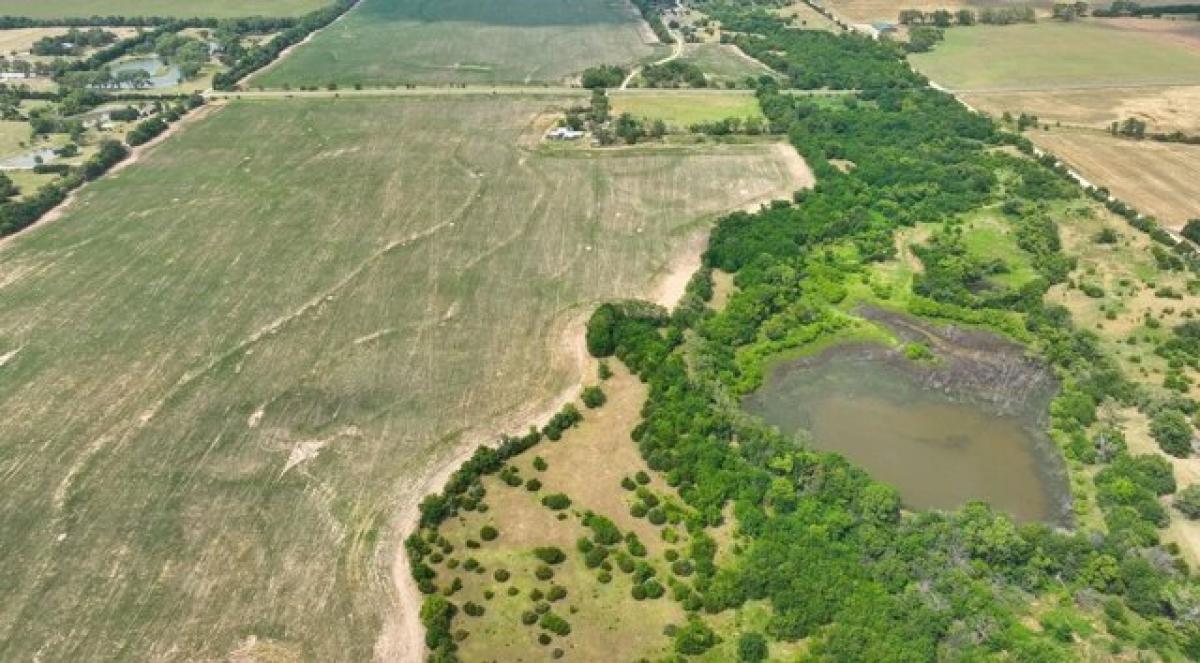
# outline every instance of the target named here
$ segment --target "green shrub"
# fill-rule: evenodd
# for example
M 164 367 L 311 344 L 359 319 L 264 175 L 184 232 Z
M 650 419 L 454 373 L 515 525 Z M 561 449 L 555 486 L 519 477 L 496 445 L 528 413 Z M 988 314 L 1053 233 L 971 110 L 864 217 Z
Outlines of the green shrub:
M 535 492 L 539 491 L 542 487 L 542 483 L 536 478 L 532 478 L 525 482 L 525 487 L 527 491 L 531 492 Z
M 529 626 L 535 624 L 538 620 L 538 616 L 535 612 L 531 611 L 524 611 L 521 615 L 521 620 L 522 624 Z
M 546 599 L 553 602 L 563 599 L 567 596 L 567 591 L 563 586 L 553 585 L 547 593 Z
M 547 565 L 539 565 L 535 570 L 534 574 L 537 579 L 544 581 L 551 579 L 554 575 L 554 571 Z
M 484 525 L 480 531 L 480 536 L 483 541 L 493 541 L 498 537 L 499 533 L 495 527 L 490 525 Z
M 558 564 L 565 560 L 566 556 L 564 552 L 559 548 L 554 546 L 547 546 L 545 547 L 538 547 L 533 550 L 534 554 L 538 559 L 547 564 L 553 565 Z
M 711 629 L 699 619 L 693 618 L 688 620 L 687 625 L 678 629 L 675 635 L 674 651 L 686 655 L 697 655 L 702 654 L 719 643 L 719 639 Z
M 541 500 L 543 506 L 556 511 L 566 509 L 571 505 L 571 499 L 562 493 L 555 493 L 544 496 Z
M 537 456 L 533 459 L 532 464 L 535 470 L 540 471 L 545 471 L 548 467 L 547 463 L 541 456 Z
M 1177 410 L 1164 408 L 1153 416 L 1150 423 L 1150 432 L 1164 452 L 1176 457 L 1184 458 L 1190 456 L 1192 452 L 1192 427 L 1185 415 Z
M 607 397 L 599 386 L 589 386 L 582 391 L 581 399 L 585 406 L 593 409 L 601 406 L 606 403 Z
M 738 659 L 739 663 L 759 663 L 767 659 L 769 653 L 767 640 L 762 634 L 754 632 L 748 632 L 741 635 L 738 642 Z
M 545 612 L 539 621 L 539 625 L 543 628 L 561 637 L 569 635 L 571 631 L 569 623 L 564 619 L 552 612 Z

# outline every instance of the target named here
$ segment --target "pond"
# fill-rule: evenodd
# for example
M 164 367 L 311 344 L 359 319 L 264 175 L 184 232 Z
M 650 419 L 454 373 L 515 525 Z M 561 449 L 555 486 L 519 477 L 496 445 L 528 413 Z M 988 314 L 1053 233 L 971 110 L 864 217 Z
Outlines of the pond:
M 1049 402 L 1058 388 L 1048 370 L 1025 357 L 1021 347 L 987 334 L 929 327 L 910 319 L 875 311 L 879 321 L 907 339 L 933 346 L 934 360 L 912 361 L 898 350 L 874 344 L 851 344 L 832 347 L 814 356 L 783 363 L 772 372 L 763 388 L 744 399 L 743 407 L 788 434 L 807 430 L 814 448 L 843 454 L 877 479 L 895 485 L 907 507 L 953 509 L 972 499 L 984 500 L 1021 521 L 1044 521 L 1061 525 L 1070 524 L 1070 495 L 1063 460 L 1046 434 Z
M 151 56 L 126 60 L 113 65 L 111 70 L 114 77 L 122 72 L 145 71 L 150 76 L 142 90 L 147 88 L 154 89 L 172 87 L 179 83 L 181 71 L 177 65 L 164 65 L 158 57 Z
M 58 158 L 53 148 L 40 148 L 16 155 L 4 158 L 0 158 L 0 170 L 18 170 L 31 169 L 40 163 L 49 163 Z

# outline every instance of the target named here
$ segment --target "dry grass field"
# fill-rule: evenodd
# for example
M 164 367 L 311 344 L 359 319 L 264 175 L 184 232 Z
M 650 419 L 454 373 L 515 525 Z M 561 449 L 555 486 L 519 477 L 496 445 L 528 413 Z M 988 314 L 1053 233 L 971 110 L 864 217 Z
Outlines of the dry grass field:
M 1078 125 L 1104 129 L 1113 122 L 1133 117 L 1145 121 L 1150 131 L 1196 133 L 1200 132 L 1200 86 L 1139 87 L 1026 91 L 972 92 L 959 95 L 968 103 L 978 109 L 998 117 L 1007 111 L 1015 116 L 1023 112 L 1035 115 L 1044 122 Z
M 1037 145 L 1051 152 L 1069 164 L 1095 185 L 1107 187 L 1115 196 L 1132 204 L 1143 213 L 1157 217 L 1165 227 L 1179 230 L 1189 218 L 1200 218 L 1200 202 L 1195 195 L 1194 188 L 1200 168 L 1200 146 L 1149 141 L 1134 141 L 1112 137 L 1101 132 L 1065 130 L 1032 131 L 1027 134 Z
M 585 0 L 565 3 L 555 0 L 520 0 L 491 4 L 465 0 L 365 0 L 338 22 L 321 31 L 277 65 L 254 77 L 251 84 L 269 87 L 336 84 L 390 85 L 410 83 L 448 84 L 558 83 L 595 64 L 625 64 L 667 53 L 666 46 L 646 41 L 654 38 L 634 8 L 623 0 Z
M 595 300 L 644 294 L 682 245 L 720 211 L 792 192 L 794 163 L 767 145 L 595 150 L 541 148 L 537 137 L 551 119 L 545 100 L 479 96 L 459 99 L 304 99 L 234 102 L 176 135 L 133 166 L 84 188 L 66 213 L 0 245 L 0 472 L 0 588 L 0 660 L 367 660 L 398 606 L 391 571 L 400 514 L 430 489 L 425 476 L 501 425 L 525 424 L 580 379 L 574 324 Z
M 911 55 L 910 60 L 916 68 L 938 83 L 957 91 L 997 91 L 1059 90 L 1073 88 L 1200 84 L 1200 48 L 1167 32 L 1123 28 L 1098 19 L 1071 23 L 1045 22 L 1005 26 L 979 26 L 947 29 L 945 41 L 929 52 Z
M 128 16 L 203 17 L 226 18 L 256 16 L 299 16 L 328 4 L 327 0 L 204 0 L 200 2 L 184 0 L 0 0 L 0 15 L 25 16 L 42 19 L 119 15 Z

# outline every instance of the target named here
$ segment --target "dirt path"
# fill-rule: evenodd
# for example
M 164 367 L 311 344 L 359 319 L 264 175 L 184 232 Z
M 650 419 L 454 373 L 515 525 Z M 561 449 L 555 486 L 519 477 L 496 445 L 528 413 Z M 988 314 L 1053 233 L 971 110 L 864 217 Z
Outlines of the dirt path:
M 681 35 L 673 31 L 669 30 L 668 31 L 674 39 L 673 46 L 673 50 L 671 54 L 651 64 L 661 65 L 674 60 L 681 56 L 683 52 L 684 43 Z M 642 67 L 634 67 L 621 84 L 619 89 L 623 90 L 627 88 L 630 83 L 640 72 Z
M 113 176 L 131 165 L 140 161 L 147 152 L 184 128 L 211 114 L 225 105 L 221 102 L 211 102 L 189 113 L 171 125 L 161 134 L 139 146 L 131 148 L 128 156 L 111 167 L 100 179 Z M 77 199 L 81 192 L 89 186 L 88 182 L 71 191 L 63 201 L 49 210 L 33 223 L 18 231 L 0 239 L 0 251 L 16 239 L 35 229 L 58 220 Z

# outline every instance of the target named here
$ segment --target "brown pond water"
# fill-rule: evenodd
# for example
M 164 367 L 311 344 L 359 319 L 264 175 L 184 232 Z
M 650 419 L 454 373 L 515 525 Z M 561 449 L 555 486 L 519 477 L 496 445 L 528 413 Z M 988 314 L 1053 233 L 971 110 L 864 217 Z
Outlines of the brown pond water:
M 946 345 L 938 362 L 913 362 L 881 346 L 859 344 L 831 348 L 819 355 L 781 364 L 771 374 L 764 388 L 746 398 L 743 407 L 786 433 L 808 431 L 813 448 L 840 453 L 867 470 L 874 478 L 895 485 L 907 507 L 953 509 L 970 500 L 985 500 L 1020 521 L 1038 520 L 1064 525 L 1070 523 L 1070 495 L 1061 456 L 1045 434 L 1047 407 L 1056 387 L 1048 373 L 1024 359 L 1023 354 L 1004 355 L 1016 346 L 999 345 L 991 349 L 1001 354 L 981 353 L 980 348 Z M 979 341 L 978 331 L 968 340 Z

